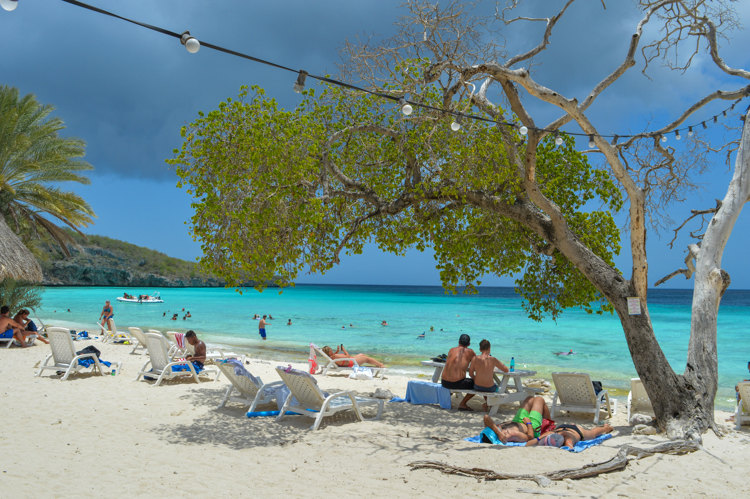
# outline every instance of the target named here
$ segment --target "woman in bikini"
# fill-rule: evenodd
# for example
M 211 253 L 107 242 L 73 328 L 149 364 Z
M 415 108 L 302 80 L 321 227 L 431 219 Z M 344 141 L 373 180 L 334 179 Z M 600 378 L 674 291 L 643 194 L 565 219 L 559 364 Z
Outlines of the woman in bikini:
M 354 362 L 361 366 L 367 364 L 380 368 L 384 367 L 384 364 L 371 357 L 361 353 L 350 355 L 341 344 L 334 353 L 333 349 L 329 346 L 323 346 L 322 351 L 337 363 L 336 364 L 341 367 L 354 367 Z M 346 360 L 336 361 L 335 359 L 348 359 Z
M 526 446 L 543 445 L 559 447 L 565 446 L 572 447 L 581 440 L 591 440 L 603 434 L 613 432 L 613 427 L 608 424 L 590 429 L 586 429 L 574 424 L 560 424 L 553 430 L 535 436 L 528 428 L 533 423 L 525 421 L 521 423 L 513 421 L 496 425 L 489 415 L 484 415 L 484 424 L 492 429 L 503 443 L 512 442 L 525 442 Z

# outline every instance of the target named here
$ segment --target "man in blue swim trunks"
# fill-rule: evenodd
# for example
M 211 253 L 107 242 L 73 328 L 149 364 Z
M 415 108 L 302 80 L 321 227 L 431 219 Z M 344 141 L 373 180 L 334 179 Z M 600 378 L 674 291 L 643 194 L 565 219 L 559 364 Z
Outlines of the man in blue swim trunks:
M 267 319 L 267 315 L 263 315 L 261 319 L 259 319 L 258 328 L 259 326 L 259 333 L 262 339 L 266 341 L 266 332 L 265 328 L 267 324 L 266 317 Z
M 9 315 L 10 308 L 6 305 L 3 305 L 0 309 L 0 335 L 4 338 L 15 338 L 23 348 L 27 347 L 26 337 L 23 332 L 24 326 L 21 324 L 13 320 Z

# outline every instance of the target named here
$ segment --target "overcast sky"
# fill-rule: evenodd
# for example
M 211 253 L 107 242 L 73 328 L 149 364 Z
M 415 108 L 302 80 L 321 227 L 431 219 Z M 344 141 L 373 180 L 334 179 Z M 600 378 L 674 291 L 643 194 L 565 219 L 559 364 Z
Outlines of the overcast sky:
M 295 75 L 206 49 L 191 55 L 175 39 L 56 0 L 21 0 L 15 12 L 0 11 L 0 82 L 36 96 L 43 103 L 54 105 L 67 126 L 65 133 L 87 141 L 87 159 L 95 168 L 90 186 L 73 186 L 94 208 L 98 219 L 85 232 L 117 238 L 191 260 L 200 255 L 200 246 L 191 240 L 185 223 L 192 214 L 188 197 L 176 187 L 176 176 L 164 162 L 181 143 L 178 130 L 196 117 L 199 110 L 209 111 L 227 97 L 236 96 L 241 85 L 261 85 L 285 107 L 294 106 L 300 98 L 291 89 Z M 274 2 L 171 0 L 91 0 L 92 5 L 177 32 L 188 30 L 199 39 L 318 74 L 336 74 L 343 42 L 372 34 L 386 37 L 394 32 L 393 24 L 403 13 L 398 3 L 382 0 L 279 0 Z M 536 79 L 568 96 L 583 99 L 589 89 L 622 59 L 639 14 L 631 1 L 609 1 L 604 11 L 600 0 L 578 0 L 552 36 L 552 49 L 532 68 Z M 697 58 L 695 70 L 683 75 L 655 66 L 648 79 L 640 73 L 641 63 L 615 85 L 590 109 L 590 117 L 602 133 L 625 133 L 663 126 L 694 101 L 716 88 L 735 89 L 748 83 L 721 76 L 704 57 Z M 344 258 L 341 265 L 324 276 L 302 276 L 301 282 L 396 284 L 440 284 L 431 254 L 411 253 L 405 257 L 386 256 L 373 247 L 362 255 Z M 682 221 L 691 208 L 707 208 L 724 195 L 731 171 L 719 160 L 687 202 L 671 208 L 673 219 Z M 749 215 L 742 215 L 725 253 L 724 267 L 732 275 L 732 289 L 750 288 L 750 267 L 746 262 L 746 247 L 750 244 Z M 649 237 L 650 284 L 683 263 L 686 237 L 671 251 L 666 245 L 672 230 L 666 230 L 661 239 L 653 232 Z M 745 30 L 733 33 L 722 54 L 732 66 L 750 68 L 750 37 Z M 517 26 L 505 36 L 510 50 L 535 45 L 540 27 Z M 531 104 L 540 125 L 557 115 L 557 111 L 541 104 Z M 688 122 L 701 121 L 725 108 L 726 101 L 708 107 Z M 536 0 L 529 12 L 539 16 L 557 0 Z M 626 275 L 631 274 L 626 240 L 618 263 Z M 668 283 L 672 287 L 692 287 L 681 276 Z M 486 284 L 513 285 L 509 279 L 485 279 Z M 731 126 L 739 124 L 736 112 L 724 120 Z M 741 3 L 741 18 L 748 19 L 750 7 Z M 495 3 L 487 1 L 480 8 L 492 13 Z

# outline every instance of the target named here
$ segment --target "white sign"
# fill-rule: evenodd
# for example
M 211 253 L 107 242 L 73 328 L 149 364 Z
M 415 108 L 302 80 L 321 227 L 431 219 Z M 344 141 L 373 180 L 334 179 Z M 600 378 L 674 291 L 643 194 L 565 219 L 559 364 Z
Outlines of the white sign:
M 640 315 L 641 313 L 640 301 L 638 297 L 628 297 L 627 299 L 628 311 L 629 315 Z

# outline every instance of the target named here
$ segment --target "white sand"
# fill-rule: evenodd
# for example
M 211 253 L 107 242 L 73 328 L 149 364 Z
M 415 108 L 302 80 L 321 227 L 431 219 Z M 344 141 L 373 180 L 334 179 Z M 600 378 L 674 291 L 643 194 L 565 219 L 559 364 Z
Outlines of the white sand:
M 35 378 L 36 369 L 50 349 L 42 344 L 29 348 L 0 349 L 0 414 L 6 426 L 0 438 L 0 497 L 57 497 L 91 493 L 112 497 L 141 496 L 174 497 L 197 494 L 274 497 L 308 497 L 326 494 L 379 497 L 417 495 L 421 497 L 472 496 L 505 494 L 608 497 L 675 496 L 747 497 L 747 477 L 750 472 L 750 440 L 747 429 L 737 433 L 724 421 L 729 414 L 717 412 L 717 418 L 728 431 L 722 440 L 709 432 L 704 437 L 704 450 L 685 456 L 659 455 L 630 463 L 626 470 L 584 480 L 556 482 L 544 489 L 529 481 L 484 481 L 427 470 L 410 471 L 407 464 L 419 460 L 435 460 L 455 465 L 522 473 L 534 473 L 575 467 L 610 459 L 624 443 L 648 448 L 666 439 L 660 436 L 634 436 L 625 421 L 625 401 L 621 399 L 613 422 L 616 437 L 579 455 L 554 448 L 508 448 L 470 443 L 462 440 L 482 430 L 481 414 L 442 410 L 435 406 L 416 406 L 403 403 L 386 403 L 383 420 L 359 423 L 349 414 L 326 419 L 318 432 L 308 430 L 311 418 L 290 417 L 278 424 L 274 418 L 246 418 L 246 408 L 232 403 L 225 409 L 216 409 L 228 384 L 227 379 L 199 384 L 179 380 L 154 387 L 149 382 L 133 380 L 147 356 L 129 354 L 130 347 L 82 340 L 76 347 L 94 343 L 102 352 L 102 359 L 123 362 L 123 370 L 115 376 L 76 375 L 63 382 L 50 371 Z M 318 377 L 321 387 L 352 389 L 364 394 L 381 387 L 403 397 L 408 379 L 390 374 L 385 381 L 357 381 L 338 376 Z M 277 379 L 273 366 L 286 363 L 255 360 L 247 367 L 268 382 Z M 590 424 L 590 418 L 564 416 L 555 419 Z M 511 418 L 517 406 L 507 406 L 499 417 Z

